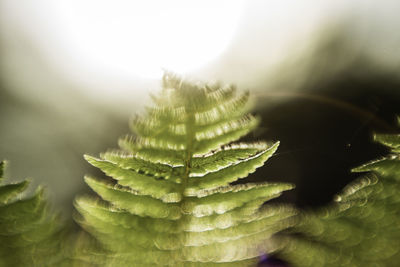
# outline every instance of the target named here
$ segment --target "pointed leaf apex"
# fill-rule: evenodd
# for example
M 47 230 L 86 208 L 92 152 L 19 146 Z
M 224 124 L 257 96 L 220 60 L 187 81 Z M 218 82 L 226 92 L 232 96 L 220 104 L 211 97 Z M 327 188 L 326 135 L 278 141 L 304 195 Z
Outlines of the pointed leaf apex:
M 86 161 L 91 161 L 89 160 L 94 159 L 94 157 L 87 154 L 84 154 L 83 156 Z
M 85 153 L 84 158 L 87 162 L 93 166 L 97 167 L 96 166 L 96 162 L 100 161 L 99 160 L 98 158 L 91 156 L 87 154 L 86 155 Z

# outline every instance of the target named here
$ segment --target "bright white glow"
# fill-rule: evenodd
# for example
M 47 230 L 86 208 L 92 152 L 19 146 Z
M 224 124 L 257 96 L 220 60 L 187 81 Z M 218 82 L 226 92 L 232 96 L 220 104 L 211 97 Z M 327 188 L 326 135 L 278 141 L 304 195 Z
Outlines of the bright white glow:
M 59 30 L 59 37 L 70 55 L 86 68 L 104 73 L 113 73 L 119 75 L 130 76 L 135 75 L 148 78 L 158 78 L 164 69 L 175 71 L 181 73 L 188 72 L 203 65 L 219 55 L 230 42 L 240 17 L 243 6 L 243 0 L 201 0 L 196 1 L 184 0 L 145 0 L 141 1 L 127 0 L 59 0 L 47 2 L 47 9 L 52 13 L 58 24 L 53 28 Z

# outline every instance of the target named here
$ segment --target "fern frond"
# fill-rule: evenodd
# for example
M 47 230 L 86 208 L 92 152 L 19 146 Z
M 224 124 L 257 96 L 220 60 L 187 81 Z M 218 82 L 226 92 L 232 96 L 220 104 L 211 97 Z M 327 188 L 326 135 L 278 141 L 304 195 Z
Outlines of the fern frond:
M 57 217 L 51 214 L 48 206 L 44 198 L 44 191 L 40 188 L 30 197 L 22 197 L 30 183 L 27 180 L 19 183 L 0 185 L 0 266 L 45 266 L 58 264 L 64 261 L 63 252 L 61 246 L 61 237 L 64 231 Z M 0 162 L 0 180 L 2 180 L 5 162 Z
M 129 153 L 133 156 L 150 162 L 166 164 L 174 166 L 183 166 L 185 161 L 184 156 L 184 151 L 178 151 L 166 149 L 159 149 L 152 147 L 144 147 L 139 144 L 136 144 L 133 138 L 128 136 L 124 138 L 122 138 L 118 141 L 120 148 Z
M 259 124 L 259 118 L 247 113 L 249 92 L 237 95 L 236 88 L 194 84 L 187 82 L 172 74 L 166 73 L 163 79 L 163 88 L 160 96 L 153 96 L 155 107 L 147 108 L 145 116 L 134 118 L 131 127 L 136 136 L 123 138 L 119 142 L 121 150 L 104 153 L 98 158 L 86 155 L 85 159 L 110 177 L 112 182 L 89 177 L 84 180 L 102 199 L 80 198 L 76 200 L 75 205 L 80 214 L 76 219 L 86 230 L 99 240 L 110 253 L 100 258 L 110 265 L 148 266 L 246 266 L 254 263 L 259 255 L 277 250 L 281 246 L 270 237 L 294 224 L 292 218 L 297 213 L 292 207 L 268 205 L 260 209 L 264 202 L 279 196 L 282 192 L 294 188 L 291 184 L 273 183 L 231 185 L 231 183 L 246 177 L 264 164 L 278 148 L 279 143 L 232 143 L 253 130 Z
M 400 224 L 400 162 L 399 157 L 400 139 L 399 135 L 377 135 L 375 139 L 380 142 L 391 147 L 394 155 L 368 163 L 352 170 L 356 172 L 369 172 L 368 174 L 346 186 L 331 205 L 316 212 L 305 214 L 301 223 L 293 231 L 298 232 L 297 237 L 291 237 L 281 256 L 288 260 L 294 266 L 397 266 L 400 261 Z
M 400 153 L 400 135 L 380 134 L 378 134 L 374 136 L 374 138 L 375 140 L 391 148 L 393 152 L 398 153 Z
M 175 168 L 169 165 L 158 163 L 154 163 L 140 159 L 140 158 L 129 155 L 125 155 L 120 153 L 107 152 L 100 155 L 102 159 L 115 164 L 119 166 L 118 167 L 131 170 L 135 170 L 141 173 L 158 178 L 162 178 L 166 180 L 172 181 L 176 183 L 180 183 L 182 178 L 180 178 L 183 174 L 184 168 L 175 167 Z
M 177 202 L 181 200 L 181 194 L 177 193 L 180 188 L 179 184 L 172 182 L 167 179 L 162 179 L 141 173 L 135 170 L 122 168 L 115 164 L 109 161 L 97 159 L 91 156 L 85 155 L 85 159 L 94 166 L 101 169 L 104 173 L 114 178 L 121 186 L 125 186 L 135 190 L 139 191 L 143 194 L 148 195 L 155 198 L 160 199 L 166 202 Z
M 226 185 L 239 179 L 247 177 L 249 174 L 254 172 L 256 168 L 261 167 L 268 158 L 273 155 L 277 148 L 280 143 L 277 143 L 270 147 L 269 147 L 253 156 L 248 158 L 244 160 L 239 160 L 234 164 L 230 166 L 217 171 L 208 173 L 200 177 L 194 177 L 188 181 L 188 185 L 185 190 L 186 196 L 196 196 L 198 192 L 201 192 L 205 189 L 213 189 L 222 186 Z

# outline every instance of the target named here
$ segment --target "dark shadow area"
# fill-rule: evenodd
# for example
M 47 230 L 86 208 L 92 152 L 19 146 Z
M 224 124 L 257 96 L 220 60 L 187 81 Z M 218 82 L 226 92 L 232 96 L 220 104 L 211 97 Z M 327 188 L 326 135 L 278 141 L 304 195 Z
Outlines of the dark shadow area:
M 398 133 L 396 114 L 400 114 L 400 79 L 398 74 L 377 65 L 367 56 L 360 53 L 356 54 L 348 48 L 348 44 L 343 36 L 334 35 L 321 43 L 309 59 L 301 64 L 284 70 L 285 75 L 280 77 L 273 85 L 277 90 L 263 90 L 257 97 L 257 112 L 262 118 L 261 128 L 253 137 L 266 140 L 281 140 L 281 145 L 276 154 L 258 172 L 254 173 L 250 180 L 255 181 L 268 180 L 292 182 L 296 185 L 296 189 L 284 194 L 278 201 L 294 202 L 301 207 L 322 205 L 332 200 L 333 195 L 361 174 L 350 173 L 352 168 L 387 154 L 389 150 L 373 141 L 373 133 Z M 351 60 L 339 68 L 333 69 L 334 62 L 350 56 Z M 302 79 L 297 79 L 298 68 L 302 68 Z M 292 78 L 293 84 L 289 83 Z

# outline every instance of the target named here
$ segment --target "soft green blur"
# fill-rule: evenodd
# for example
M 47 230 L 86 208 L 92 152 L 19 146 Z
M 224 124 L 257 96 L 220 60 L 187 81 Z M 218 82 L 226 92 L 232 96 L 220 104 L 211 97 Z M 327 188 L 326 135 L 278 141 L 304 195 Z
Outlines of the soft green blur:
M 392 135 L 383 134 L 375 136 L 375 140 L 392 148 L 393 155 L 373 161 L 354 169 L 355 172 L 369 172 L 363 177 L 354 181 L 343 189 L 341 193 L 336 196 L 332 204 L 315 212 L 303 212 L 299 225 L 295 226 L 293 230 L 295 234 L 288 239 L 287 247 L 280 252 L 282 257 L 292 263 L 293 266 L 397 266 L 400 260 L 400 250 L 399 246 L 400 234 L 400 175 L 400 163 L 399 159 L 400 135 Z

